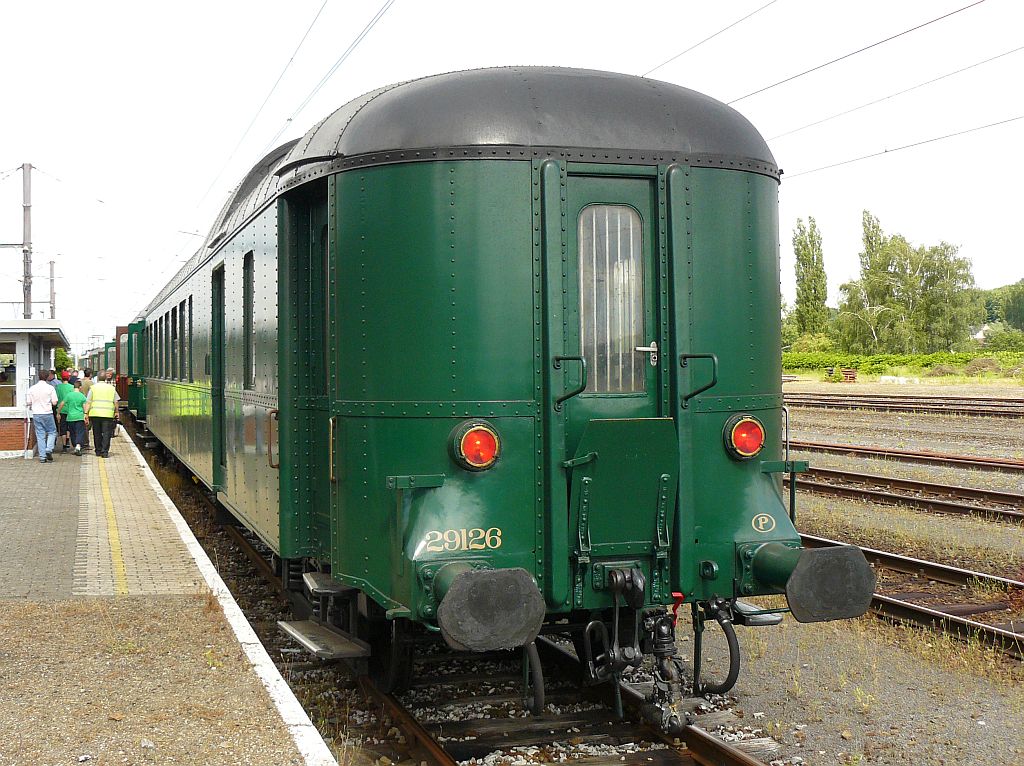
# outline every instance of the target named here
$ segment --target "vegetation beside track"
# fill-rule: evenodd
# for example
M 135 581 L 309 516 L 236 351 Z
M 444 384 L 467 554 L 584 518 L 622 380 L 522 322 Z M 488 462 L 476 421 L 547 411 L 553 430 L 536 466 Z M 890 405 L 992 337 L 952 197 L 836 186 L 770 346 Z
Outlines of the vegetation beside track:
M 824 371 L 828 368 L 852 368 L 861 373 L 875 375 L 914 372 L 928 376 L 937 372 L 946 375 L 978 375 L 984 373 L 1009 377 L 1019 377 L 1024 375 L 1024 352 L 1005 351 L 997 352 L 974 351 L 970 352 L 941 352 L 926 354 L 859 354 L 834 351 L 800 352 L 791 351 L 782 353 L 782 368 L 788 372 Z M 986 363 L 980 360 L 993 360 Z

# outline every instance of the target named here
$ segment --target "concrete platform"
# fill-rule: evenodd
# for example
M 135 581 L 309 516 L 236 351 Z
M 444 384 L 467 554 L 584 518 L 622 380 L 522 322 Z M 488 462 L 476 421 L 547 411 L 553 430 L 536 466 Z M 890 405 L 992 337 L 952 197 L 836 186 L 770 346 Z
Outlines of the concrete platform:
M 50 465 L 22 458 L 0 459 L 0 684 L 5 702 L 0 708 L 0 763 L 133 763 L 146 761 L 188 763 L 336 764 L 336 760 L 268 656 L 215 569 L 129 438 L 124 433 L 112 441 L 109 459 L 58 453 Z

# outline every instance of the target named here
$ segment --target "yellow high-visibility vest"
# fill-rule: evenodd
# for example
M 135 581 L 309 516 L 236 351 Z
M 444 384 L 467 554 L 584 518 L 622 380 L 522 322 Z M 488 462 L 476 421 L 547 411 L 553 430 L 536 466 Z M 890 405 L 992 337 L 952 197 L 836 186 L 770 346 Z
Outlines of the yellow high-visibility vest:
M 95 382 L 90 390 L 91 400 L 88 415 L 91 417 L 98 417 L 113 418 L 115 414 L 115 402 L 117 397 L 116 390 L 113 386 L 105 382 Z

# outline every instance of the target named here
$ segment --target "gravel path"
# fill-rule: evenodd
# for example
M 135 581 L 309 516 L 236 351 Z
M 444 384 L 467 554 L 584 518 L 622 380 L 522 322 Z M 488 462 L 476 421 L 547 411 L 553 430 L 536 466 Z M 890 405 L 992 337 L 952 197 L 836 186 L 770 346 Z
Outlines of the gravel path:
M 4 601 L 0 613 L 0 764 L 35 766 L 63 764 L 268 764 L 302 764 L 287 730 L 251 668 L 217 604 L 203 596 L 164 596 L 78 599 L 60 602 Z M 33 630 L 33 642 L 18 639 L 25 630 Z

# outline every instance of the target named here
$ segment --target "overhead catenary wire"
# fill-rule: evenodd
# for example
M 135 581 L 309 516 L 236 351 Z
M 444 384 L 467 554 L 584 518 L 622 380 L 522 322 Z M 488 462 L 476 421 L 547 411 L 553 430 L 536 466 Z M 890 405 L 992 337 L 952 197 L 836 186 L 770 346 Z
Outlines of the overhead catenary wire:
M 695 49 L 748 19 L 777 2 L 777 0 L 771 0 L 762 6 L 698 42 L 642 74 L 641 77 L 646 77 L 655 71 L 663 67 Z
M 950 12 L 866 46 L 770 84 L 727 102 L 727 104 L 732 105 L 741 101 L 797 79 L 811 73 L 815 72 L 891 41 L 945 19 L 985 2 L 985 0 L 974 0 L 976 1 Z
M 886 149 L 862 156 L 841 161 L 827 165 L 791 174 L 786 174 L 785 178 L 788 182 L 797 177 L 858 162 L 864 160 L 939 141 L 1018 121 L 1024 119 L 1024 114 L 1014 117 L 948 134 L 915 142 L 890 149 Z
M 829 116 L 779 134 L 768 139 L 770 141 L 790 135 L 852 113 L 864 108 L 880 103 L 937 82 L 1024 50 L 1024 45 L 1016 48 L 920 83 Z
M 302 111 L 312 100 L 338 69 L 385 14 L 396 0 L 387 0 L 352 42 L 312 90 L 286 120 L 282 126 L 261 151 L 261 155 L 273 148 L 280 137 Z
M 322 4 L 287 62 L 283 68 L 238 141 L 225 160 L 223 165 L 198 202 L 197 208 L 203 203 L 215 185 L 220 179 L 244 141 L 249 134 L 252 128 L 293 62 L 325 8 L 329 0 L 323 0 Z

